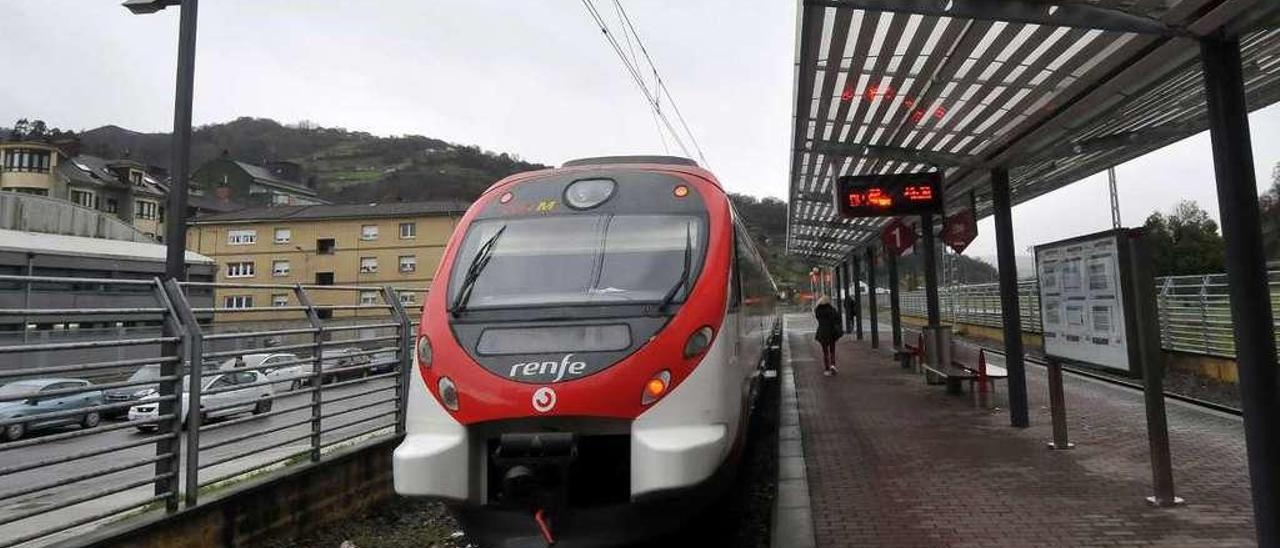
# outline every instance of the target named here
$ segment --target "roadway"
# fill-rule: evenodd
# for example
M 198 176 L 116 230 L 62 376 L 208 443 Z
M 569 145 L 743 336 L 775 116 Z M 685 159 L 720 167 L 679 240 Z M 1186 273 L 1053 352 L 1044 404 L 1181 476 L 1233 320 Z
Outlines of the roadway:
M 87 496 L 96 491 L 146 480 L 154 475 L 154 463 L 102 475 L 103 470 L 155 456 L 155 444 L 150 443 L 99 456 L 44 467 L 0 477 L 0 521 L 40 508 L 48 508 L 49 512 L 0 526 L 0 546 L 8 546 L 13 539 L 96 514 L 133 505 L 151 496 L 154 488 L 149 484 L 60 509 L 70 499 Z M 362 433 L 391 428 L 396 423 L 394 414 L 372 418 L 395 410 L 394 378 L 379 378 L 360 383 L 322 387 L 322 402 L 378 388 L 387 389 L 322 405 L 323 415 L 351 411 L 321 421 L 324 429 L 339 427 L 323 433 L 322 446 Z M 255 469 L 275 461 L 306 453 L 310 442 L 304 438 L 273 449 L 263 449 L 310 433 L 310 423 L 304 423 L 201 452 L 201 462 L 211 462 L 238 455 L 244 457 L 199 470 L 202 482 Z M 126 428 L 13 449 L 0 445 L 0 460 L 5 467 L 45 461 L 91 450 L 128 444 L 155 435 Z M 218 427 L 230 419 L 215 419 L 210 430 L 201 429 L 201 447 L 308 419 L 310 407 Z M 310 401 L 310 391 L 302 390 L 277 397 L 274 410 L 304 405 Z M 10 493 L 75 477 L 88 477 L 81 481 L 15 497 Z M 67 427 L 30 434 L 34 438 L 72 431 L 79 427 Z M 46 540 L 65 538 L 74 533 L 74 529 Z M 184 460 L 187 452 L 185 437 L 181 449 Z M 100 427 L 119 424 L 105 419 Z M 229 418 L 239 419 L 248 414 Z

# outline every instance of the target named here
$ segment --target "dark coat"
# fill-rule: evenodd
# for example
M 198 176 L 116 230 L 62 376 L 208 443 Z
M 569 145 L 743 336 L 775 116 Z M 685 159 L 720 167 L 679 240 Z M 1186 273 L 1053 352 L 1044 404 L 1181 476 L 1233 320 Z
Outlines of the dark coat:
M 839 312 L 830 304 L 824 304 L 817 306 L 814 310 L 814 314 L 818 324 L 815 339 L 824 344 L 832 343 L 839 339 L 843 334 L 841 325 Z

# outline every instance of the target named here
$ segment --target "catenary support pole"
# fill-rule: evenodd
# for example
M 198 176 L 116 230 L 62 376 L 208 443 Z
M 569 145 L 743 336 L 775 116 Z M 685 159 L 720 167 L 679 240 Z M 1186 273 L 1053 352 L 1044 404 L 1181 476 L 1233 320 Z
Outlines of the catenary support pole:
M 1280 547 L 1280 419 L 1280 392 L 1277 388 L 1277 359 L 1274 328 L 1260 226 L 1260 220 L 1238 40 L 1202 38 L 1200 44 L 1221 224 L 1226 247 L 1225 254 L 1246 442 L 1256 531 L 1259 546 Z
M 851 261 L 852 283 L 854 294 L 854 327 L 856 340 L 863 340 L 862 307 L 861 274 L 860 260 L 855 254 Z
M 877 302 L 875 272 L 875 246 L 867 246 L 866 251 L 867 281 L 868 289 L 868 304 L 869 332 L 872 349 L 879 349 L 879 330 L 877 316 Z
M 992 197 L 998 260 L 998 267 L 1006 366 L 1008 374 L 1008 394 L 1011 425 L 1015 427 L 1028 427 L 1029 422 L 1023 342 L 1021 336 L 1020 314 L 1017 273 L 1011 214 L 1011 202 L 1009 184 L 1009 174 L 1007 168 L 995 168 L 991 172 Z
M 900 319 L 899 280 L 897 257 L 896 253 L 886 250 L 885 254 L 888 273 L 889 294 L 891 318 L 891 327 L 893 347 L 895 351 L 902 351 L 902 337 Z

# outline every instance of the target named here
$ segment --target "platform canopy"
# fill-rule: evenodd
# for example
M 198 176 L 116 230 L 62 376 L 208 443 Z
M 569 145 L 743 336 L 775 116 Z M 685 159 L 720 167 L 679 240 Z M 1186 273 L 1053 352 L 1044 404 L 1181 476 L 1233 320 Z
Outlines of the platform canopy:
M 841 219 L 833 206 L 832 186 L 838 176 L 942 170 L 948 214 L 975 205 L 978 219 L 991 214 L 989 171 L 1002 166 L 1010 171 L 1012 203 L 1021 203 L 1208 128 L 1198 41 L 1202 36 L 1239 36 L 1249 110 L 1265 107 L 1280 98 L 1280 3 L 1273 0 L 1066 0 L 1051 2 L 1020 0 L 800 0 L 787 250 L 811 257 L 817 264 L 833 264 L 878 236 L 886 218 Z M 1097 207 L 1110 207 L 1104 196 Z

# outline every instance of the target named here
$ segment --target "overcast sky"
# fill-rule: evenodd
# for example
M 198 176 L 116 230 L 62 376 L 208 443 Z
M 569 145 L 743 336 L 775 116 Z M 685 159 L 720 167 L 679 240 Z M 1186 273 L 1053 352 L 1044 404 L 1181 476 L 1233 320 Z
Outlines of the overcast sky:
M 242 116 L 270 117 L 285 122 L 304 120 L 384 135 L 415 133 L 518 155 L 550 165 L 583 156 L 664 152 L 656 123 L 637 89 L 579 0 L 381 0 L 374 2 L 311 0 L 216 0 L 201 3 L 194 115 L 196 124 L 223 122 Z M 787 191 L 796 20 L 794 0 L 624 0 L 624 5 L 715 172 L 730 191 L 784 197 Z M 168 131 L 171 127 L 178 10 L 133 17 L 114 0 L 0 0 L 5 16 L 0 19 L 0 62 L 6 82 L 0 85 L 0 125 L 21 117 L 39 118 L 64 129 L 87 129 L 110 123 L 141 131 Z M 1178 199 L 1196 199 L 1217 218 L 1208 136 L 1202 134 L 1119 167 L 1122 216 L 1127 224 L 1138 225 L 1153 210 L 1168 210 Z M 1110 227 L 1104 174 L 1015 208 L 1014 221 L 1018 248 Z M 1255 159 L 1260 185 L 1269 184 L 1271 168 L 1280 158 L 1280 107 L 1272 107 L 1251 116 Z M 969 255 L 994 255 L 991 221 L 986 219 Z M 610 0 L 593 0 L 610 25 L 619 25 Z

